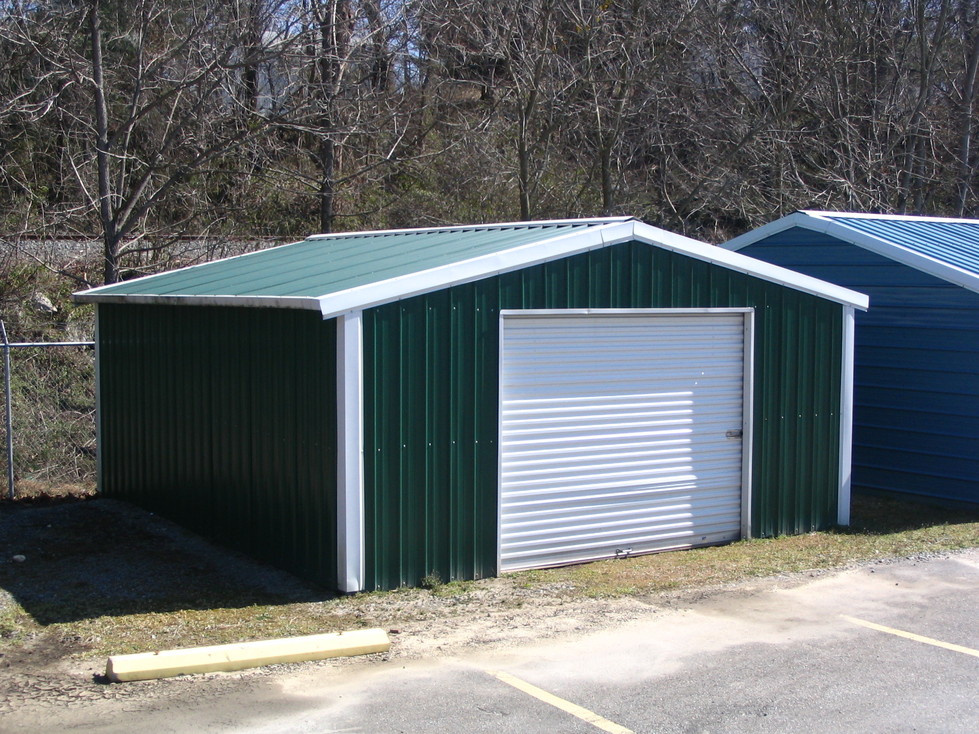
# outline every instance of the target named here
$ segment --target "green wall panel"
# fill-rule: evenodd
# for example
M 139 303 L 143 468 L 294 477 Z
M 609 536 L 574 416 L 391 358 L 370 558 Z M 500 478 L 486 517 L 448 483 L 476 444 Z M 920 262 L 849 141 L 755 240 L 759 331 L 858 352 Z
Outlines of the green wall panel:
M 427 574 L 436 573 L 444 580 L 492 577 L 497 572 L 498 413 L 499 317 L 500 309 L 748 307 L 756 308 L 752 533 L 757 536 L 804 532 L 833 525 L 837 515 L 842 306 L 737 272 L 640 243 L 630 242 L 366 310 L 364 318 L 365 366 L 365 528 L 368 589 L 415 585 Z
M 336 376 L 335 321 L 323 321 L 317 312 L 248 308 L 100 304 L 98 310 L 101 488 L 105 495 L 134 502 L 219 541 L 329 587 L 336 587 Z

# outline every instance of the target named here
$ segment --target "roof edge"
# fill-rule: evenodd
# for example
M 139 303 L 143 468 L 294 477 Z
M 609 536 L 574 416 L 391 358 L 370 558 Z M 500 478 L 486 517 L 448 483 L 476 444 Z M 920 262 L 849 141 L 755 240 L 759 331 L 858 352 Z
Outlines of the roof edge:
M 557 258 L 587 252 L 631 239 L 636 220 L 625 218 L 583 230 L 565 233 L 550 239 L 522 245 L 510 249 L 353 288 L 321 296 L 319 302 L 323 318 L 329 318 L 348 312 L 377 306 L 415 296 L 532 266 Z
M 169 305 L 190 306 L 219 306 L 297 309 L 304 310 L 319 310 L 319 302 L 316 298 L 277 296 L 253 296 L 217 295 L 210 296 L 170 294 L 166 295 L 128 294 L 91 294 L 88 290 L 72 295 L 72 300 L 77 303 Z
M 376 306 L 546 262 L 557 257 L 569 256 L 612 245 L 635 240 L 654 246 L 662 247 L 724 267 L 863 310 L 867 309 L 869 301 L 867 296 L 848 289 L 736 253 L 726 251 L 712 245 L 650 225 L 629 217 L 582 231 L 570 232 L 549 240 L 521 246 L 504 251 L 323 296 L 319 298 L 322 316 L 328 318 L 352 311 Z
M 779 266 L 775 265 L 717 246 L 712 245 L 642 224 L 636 230 L 636 238 L 739 272 L 862 310 L 869 308 L 869 297 L 862 293 Z M 646 233 L 646 228 L 656 233 L 652 234 Z
M 752 230 L 719 245 L 728 251 L 736 251 L 774 235 L 796 226 L 830 235 L 920 271 L 979 294 L 979 276 L 938 259 L 908 249 L 898 244 L 860 231 L 827 217 L 831 215 L 861 218 L 900 218 L 904 221 L 923 221 L 978 224 L 979 220 L 957 220 L 896 215 L 852 215 L 848 213 L 821 212 L 806 210 L 801 210 Z
M 979 224 L 979 220 L 966 218 L 897 214 L 870 213 L 860 212 L 842 212 L 823 210 L 799 210 L 799 212 L 818 218 L 843 217 L 857 219 L 871 219 L 901 221 L 916 221 L 938 223 Z
M 110 302 L 106 299 L 113 296 L 105 292 L 124 283 L 131 283 L 150 280 L 177 272 L 187 271 L 221 262 L 227 262 L 257 255 L 272 249 L 292 246 L 301 244 L 307 240 L 300 240 L 276 245 L 272 248 L 266 248 L 214 260 L 197 263 L 183 267 L 143 276 L 130 280 L 107 284 L 72 293 L 72 300 L 77 303 Z M 199 297 L 201 296 L 184 296 L 176 295 L 177 298 Z M 134 296 L 124 296 L 128 299 Z

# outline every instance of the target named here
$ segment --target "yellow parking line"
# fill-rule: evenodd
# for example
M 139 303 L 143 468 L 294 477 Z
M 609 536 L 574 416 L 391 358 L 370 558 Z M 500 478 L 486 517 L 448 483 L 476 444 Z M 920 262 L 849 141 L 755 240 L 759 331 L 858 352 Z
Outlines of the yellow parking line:
M 843 619 L 860 626 L 938 647 L 972 656 L 979 657 L 979 650 L 966 647 L 919 635 L 910 632 L 888 627 L 864 620 L 845 615 L 841 615 Z
M 619 725 L 575 704 L 554 695 L 505 672 L 487 671 L 490 675 L 548 704 L 574 716 L 610 734 L 635 734 L 631 730 Z

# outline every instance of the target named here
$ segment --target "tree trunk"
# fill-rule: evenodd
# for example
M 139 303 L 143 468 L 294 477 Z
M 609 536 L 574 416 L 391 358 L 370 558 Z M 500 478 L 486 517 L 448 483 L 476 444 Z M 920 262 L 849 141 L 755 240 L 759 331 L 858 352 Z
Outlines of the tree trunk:
M 320 233 L 327 234 L 332 232 L 334 227 L 335 171 L 335 143 L 330 137 L 321 138 L 319 155 L 321 180 L 318 195 Z
M 529 221 L 531 217 L 531 174 L 530 153 L 527 138 L 527 121 L 523 109 L 521 109 L 517 146 L 518 162 L 518 179 L 520 215 L 522 221 Z
M 108 113 L 105 93 L 100 14 L 100 0 L 92 0 L 89 9 L 89 29 L 90 33 L 93 92 L 96 132 L 96 149 L 99 220 L 102 231 L 104 261 L 103 266 L 103 282 L 107 284 L 118 282 L 119 277 L 118 255 L 119 245 L 119 238 L 113 213 L 113 199 L 111 187 L 108 130 Z
M 972 169 L 971 160 L 971 143 L 973 120 L 973 113 L 976 90 L 977 71 L 979 71 L 979 35 L 975 28 L 975 17 L 968 30 L 972 37 L 972 42 L 967 59 L 966 72 L 962 94 L 960 140 L 958 160 L 958 190 L 957 213 L 959 217 L 964 216 L 971 192 Z

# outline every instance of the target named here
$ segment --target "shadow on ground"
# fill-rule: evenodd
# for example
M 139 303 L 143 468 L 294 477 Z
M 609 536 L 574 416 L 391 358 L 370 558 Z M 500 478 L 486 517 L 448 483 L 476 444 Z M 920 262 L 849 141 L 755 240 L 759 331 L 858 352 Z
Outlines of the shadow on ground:
M 881 496 L 864 494 L 854 494 L 852 500 L 850 526 L 837 528 L 837 532 L 845 534 L 861 534 L 882 535 L 941 525 L 950 525 L 979 522 L 979 507 L 971 506 L 951 506 L 931 505 L 899 500 Z
M 0 503 L 0 589 L 5 590 L 41 625 L 107 616 L 195 609 L 231 608 L 332 599 L 331 593 L 307 584 L 289 574 L 214 545 L 165 520 L 126 503 L 103 499 L 42 504 Z

